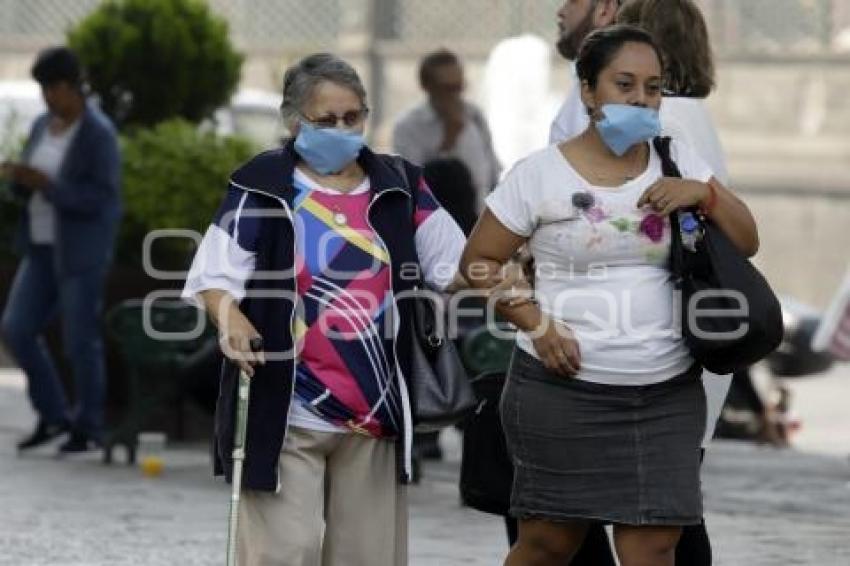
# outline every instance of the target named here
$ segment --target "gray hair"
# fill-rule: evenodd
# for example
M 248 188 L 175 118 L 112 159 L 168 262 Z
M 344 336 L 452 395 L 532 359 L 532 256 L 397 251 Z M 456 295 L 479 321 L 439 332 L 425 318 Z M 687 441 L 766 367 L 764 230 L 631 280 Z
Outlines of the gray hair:
M 357 72 L 349 63 L 330 53 L 318 53 L 307 56 L 286 71 L 283 82 L 283 100 L 281 106 L 281 111 L 284 121 L 288 124 L 297 119 L 311 96 L 316 86 L 322 82 L 329 81 L 353 91 L 359 98 L 366 108 L 366 91 Z

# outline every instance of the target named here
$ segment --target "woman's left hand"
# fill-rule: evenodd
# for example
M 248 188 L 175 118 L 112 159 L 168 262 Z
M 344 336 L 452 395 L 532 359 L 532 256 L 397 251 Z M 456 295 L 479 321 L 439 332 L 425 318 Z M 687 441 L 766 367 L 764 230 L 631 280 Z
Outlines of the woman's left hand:
M 637 207 L 649 206 L 659 215 L 666 216 L 678 209 L 697 206 L 708 198 L 710 189 L 707 184 L 697 181 L 678 178 L 663 177 L 647 189 L 637 202 Z

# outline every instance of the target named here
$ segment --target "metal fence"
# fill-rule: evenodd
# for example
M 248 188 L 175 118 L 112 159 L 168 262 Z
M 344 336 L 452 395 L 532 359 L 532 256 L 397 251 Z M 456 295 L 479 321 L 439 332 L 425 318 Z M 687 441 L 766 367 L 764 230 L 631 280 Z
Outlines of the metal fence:
M 367 1 L 355 0 L 206 0 L 212 10 L 228 22 L 233 40 L 246 52 L 288 51 L 298 47 L 321 44 L 332 46 L 340 35 L 343 7 L 350 8 L 359 3 L 369 6 Z M 66 31 L 93 11 L 103 0 L 0 0 L 0 49 L 13 50 L 27 50 L 63 41 Z
M 714 44 L 718 51 L 725 54 L 820 54 L 847 51 L 850 45 L 842 45 L 842 32 L 850 32 L 850 12 L 847 0 L 701 0 L 700 3 L 709 20 Z
M 100 0 L 0 0 L 0 44 L 3 48 L 11 50 L 26 50 L 62 41 L 66 31 L 100 4 Z
M 555 13 L 564 0 L 207 0 L 212 9 L 228 20 L 235 43 L 245 52 L 288 53 L 322 48 L 336 49 L 343 45 L 361 46 L 376 40 L 397 50 L 435 43 L 487 50 L 501 38 L 522 33 L 533 33 L 552 39 L 556 34 Z M 697 0 L 706 14 L 716 49 L 721 55 L 733 57 L 740 54 L 829 54 L 850 52 L 850 0 Z M 27 50 L 62 41 L 66 30 L 92 11 L 103 0 L 0 0 L 0 50 Z
M 246 52 L 276 52 L 309 49 L 322 45 L 333 46 L 341 35 L 345 0 L 207 0 L 210 7 L 228 21 L 233 39 Z M 349 1 L 350 4 L 363 4 L 360 0 Z
M 476 41 L 491 44 L 502 38 L 529 32 L 545 36 L 553 36 L 557 27 L 555 15 L 564 0 L 443 0 L 403 0 L 395 1 L 391 0 L 383 3 L 391 7 L 392 20 L 384 22 L 387 31 L 386 36 L 400 42 L 445 41 L 455 40 L 465 42 Z

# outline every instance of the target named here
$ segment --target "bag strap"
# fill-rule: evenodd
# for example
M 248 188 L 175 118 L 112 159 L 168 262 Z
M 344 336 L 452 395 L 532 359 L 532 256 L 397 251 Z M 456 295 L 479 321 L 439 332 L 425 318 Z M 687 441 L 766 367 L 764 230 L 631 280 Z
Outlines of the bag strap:
M 676 177 L 681 178 L 682 176 L 677 164 L 673 160 L 670 153 L 670 149 L 672 138 L 667 136 L 663 137 L 657 137 L 653 139 L 653 145 L 660 158 L 662 167 L 662 172 L 665 177 Z
M 674 284 L 678 287 L 681 283 L 685 270 L 685 253 L 680 228 L 679 211 L 674 211 L 669 215 L 671 230 L 671 246 L 668 267 L 674 279 Z M 671 137 L 655 137 L 652 143 L 661 161 L 662 173 L 665 177 L 682 178 L 681 172 L 678 166 L 672 158 L 670 153 Z
M 414 335 L 422 347 L 429 355 L 433 355 L 442 344 L 443 340 L 437 333 L 436 313 L 433 304 L 426 297 L 413 301 L 413 315 Z M 408 215 L 413 231 L 415 232 L 414 216 L 415 212 L 415 188 L 411 186 L 405 160 L 399 156 L 390 156 L 389 164 L 402 179 L 406 188 L 410 189 L 411 196 L 408 202 Z M 418 274 L 418 280 L 416 284 L 419 290 L 424 290 L 425 286 L 422 277 L 420 264 Z

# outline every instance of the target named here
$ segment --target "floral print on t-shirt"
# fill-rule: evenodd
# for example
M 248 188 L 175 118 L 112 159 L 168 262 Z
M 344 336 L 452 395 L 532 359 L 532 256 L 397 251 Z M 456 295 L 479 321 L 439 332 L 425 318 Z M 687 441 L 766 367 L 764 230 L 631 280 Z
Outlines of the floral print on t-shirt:
M 619 247 L 625 244 L 624 238 L 632 239 L 633 245 L 635 236 L 645 258 L 651 263 L 657 263 L 665 259 L 669 242 L 669 220 L 648 209 L 638 209 L 634 203 L 624 203 L 621 195 L 610 198 L 595 195 L 590 192 L 575 192 L 572 199 L 573 204 L 579 203 L 585 206 L 576 206 L 578 217 L 584 219 L 590 229 L 584 242 L 585 249 L 593 249 L 601 247 Z

